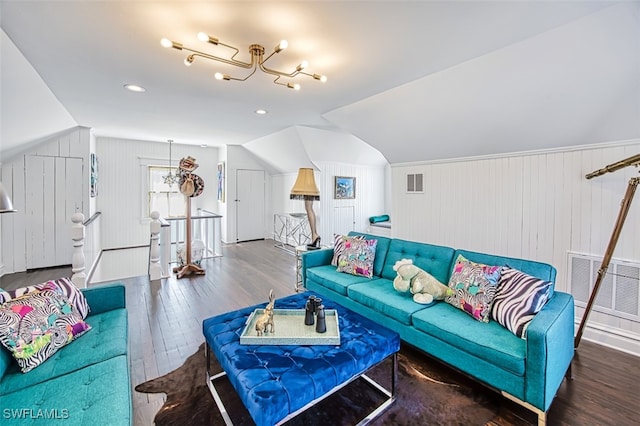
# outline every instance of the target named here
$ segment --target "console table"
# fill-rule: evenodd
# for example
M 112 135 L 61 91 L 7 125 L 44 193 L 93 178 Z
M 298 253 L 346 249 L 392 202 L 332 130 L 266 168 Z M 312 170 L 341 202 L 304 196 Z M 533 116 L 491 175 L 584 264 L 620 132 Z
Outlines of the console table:
M 274 235 L 275 246 L 295 255 L 294 247 L 305 245 L 311 241 L 311 233 L 306 213 L 276 213 L 274 216 L 274 227 L 273 231 Z

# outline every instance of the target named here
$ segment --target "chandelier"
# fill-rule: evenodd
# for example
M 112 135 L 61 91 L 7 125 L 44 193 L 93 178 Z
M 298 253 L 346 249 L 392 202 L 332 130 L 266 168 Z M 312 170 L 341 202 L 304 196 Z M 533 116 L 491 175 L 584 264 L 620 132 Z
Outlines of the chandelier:
M 171 187 L 179 180 L 177 173 L 176 174 L 172 174 L 172 144 L 173 140 L 170 139 L 168 140 L 169 144 L 169 149 L 170 153 L 169 158 L 169 172 L 167 175 L 163 176 L 163 182 Z
M 201 32 L 197 34 L 198 40 L 218 46 L 223 46 L 234 51 L 233 55 L 229 58 L 223 58 L 189 48 L 180 43 L 164 38 L 161 41 L 161 45 L 166 48 L 172 48 L 185 51 L 190 52 L 184 60 L 185 66 L 190 66 L 194 61 L 196 57 L 217 61 L 230 65 L 252 70 L 248 75 L 242 78 L 234 77 L 219 72 L 215 73 L 216 80 L 228 80 L 245 81 L 255 73 L 258 68 L 265 73 L 276 76 L 273 82 L 279 85 L 285 86 L 291 89 L 300 90 L 300 85 L 297 83 L 277 81 L 282 77 L 287 78 L 293 78 L 300 74 L 305 75 L 322 82 L 326 82 L 327 77 L 323 75 L 313 73 L 309 73 L 304 71 L 308 65 L 307 61 L 302 61 L 292 72 L 288 73 L 268 68 L 264 64 L 275 54 L 279 53 L 288 47 L 288 42 L 285 40 L 280 41 L 269 55 L 264 58 L 265 48 L 258 44 L 253 44 L 249 46 L 249 51 L 251 55 L 251 62 L 247 62 L 241 61 L 235 58 L 239 51 L 236 47 L 220 42 L 217 38 L 209 36 L 208 34 Z

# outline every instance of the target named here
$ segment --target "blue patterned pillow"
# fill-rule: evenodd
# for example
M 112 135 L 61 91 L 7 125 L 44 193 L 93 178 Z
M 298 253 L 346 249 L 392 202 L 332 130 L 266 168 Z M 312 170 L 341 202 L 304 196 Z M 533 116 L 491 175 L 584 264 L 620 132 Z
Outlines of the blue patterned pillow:
M 498 281 L 500 277 L 501 266 L 491 266 L 477 263 L 467 260 L 464 256 L 459 255 L 454 266 L 452 274 L 449 281 L 448 287 L 453 291 L 453 295 L 445 297 L 446 302 L 466 312 L 478 321 L 489 322 L 492 304 L 494 299 Z
M 0 305 L 0 342 L 10 351 L 24 373 L 28 372 L 42 363 L 63 347 L 86 332 L 91 328 L 72 307 L 67 297 L 58 292 L 50 290 L 44 290 L 33 292 Z
M 373 264 L 375 259 L 375 255 L 377 243 L 377 239 L 362 240 L 356 238 L 345 241 L 344 249 L 337 259 L 337 271 L 370 278 L 373 276 Z
M 492 318 L 519 337 L 524 338 L 526 334 L 526 329 L 530 322 L 548 301 L 552 283 L 529 275 L 508 266 L 502 267 L 502 272 L 493 304 Z

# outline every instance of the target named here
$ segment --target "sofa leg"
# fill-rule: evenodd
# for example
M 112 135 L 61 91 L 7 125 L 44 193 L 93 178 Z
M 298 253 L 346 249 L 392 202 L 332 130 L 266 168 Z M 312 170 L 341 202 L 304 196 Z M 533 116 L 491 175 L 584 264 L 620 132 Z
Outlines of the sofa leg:
M 544 412 L 540 411 L 539 413 L 538 411 L 538 426 L 545 426 L 546 424 L 546 412 Z
M 546 423 L 547 412 L 543 411 L 536 407 L 506 392 L 502 391 L 501 392 L 502 395 L 512 401 L 530 410 L 537 414 L 538 418 L 538 426 L 544 426 Z
M 570 363 L 568 368 L 565 374 L 565 378 L 569 379 L 567 380 L 571 380 L 573 379 L 572 372 L 572 363 Z

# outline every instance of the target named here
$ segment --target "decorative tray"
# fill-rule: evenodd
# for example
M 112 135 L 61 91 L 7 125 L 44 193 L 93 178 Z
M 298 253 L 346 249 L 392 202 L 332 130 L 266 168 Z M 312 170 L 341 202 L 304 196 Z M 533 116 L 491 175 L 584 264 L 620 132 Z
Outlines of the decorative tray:
M 249 316 L 244 329 L 240 337 L 240 344 L 255 345 L 340 345 L 340 333 L 338 323 L 338 315 L 335 309 L 325 309 L 326 333 L 317 333 L 315 330 L 315 325 L 305 325 L 304 321 L 305 315 L 305 309 L 274 309 L 274 333 L 265 332 L 262 336 L 258 336 L 254 325 L 264 312 L 264 308 L 258 308 Z

